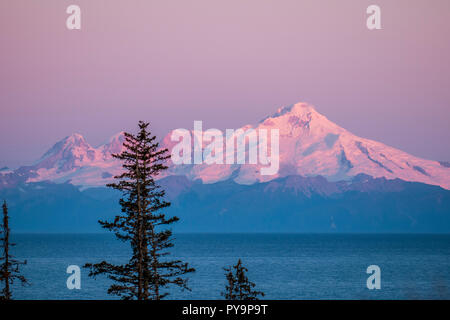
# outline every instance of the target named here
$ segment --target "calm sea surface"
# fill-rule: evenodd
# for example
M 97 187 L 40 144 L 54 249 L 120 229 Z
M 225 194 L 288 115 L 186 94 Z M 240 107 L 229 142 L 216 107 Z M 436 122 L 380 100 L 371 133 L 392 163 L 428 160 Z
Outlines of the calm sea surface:
M 220 299 L 225 283 L 223 267 L 236 263 L 240 257 L 249 270 L 249 279 L 256 283 L 258 289 L 266 293 L 266 299 L 450 299 L 450 235 L 386 235 L 286 234 L 177 234 L 172 256 L 189 262 L 197 271 L 189 276 L 191 291 L 169 290 L 171 299 Z M 31 283 L 28 287 L 14 286 L 15 299 L 108 299 L 117 298 L 106 294 L 109 283 L 105 278 L 90 279 L 87 275 L 87 271 L 82 269 L 82 290 L 68 290 L 66 286 L 66 268 L 70 265 L 82 265 L 88 262 L 99 262 L 103 260 L 118 263 L 126 261 L 129 253 L 129 247 L 108 234 L 17 234 L 12 238 L 17 244 L 12 253 L 20 259 L 26 259 L 29 263 L 21 269 Z M 366 285 L 367 275 L 366 270 L 369 265 L 378 265 L 381 269 L 381 290 L 367 290 Z

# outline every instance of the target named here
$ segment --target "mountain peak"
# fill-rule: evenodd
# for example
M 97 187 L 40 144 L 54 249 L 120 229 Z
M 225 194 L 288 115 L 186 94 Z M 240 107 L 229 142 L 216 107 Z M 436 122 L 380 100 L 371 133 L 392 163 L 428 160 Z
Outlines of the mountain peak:
M 79 133 L 73 133 L 72 135 L 68 136 L 61 140 L 67 143 L 74 143 L 78 144 L 81 143 L 86 142 L 85 138 Z
M 343 132 L 346 130 L 331 121 L 323 115 L 316 111 L 315 107 L 305 102 L 301 102 L 284 107 L 278 108 L 276 113 L 260 121 L 259 126 L 271 128 L 277 128 L 280 130 L 280 134 L 298 138 L 301 136 L 303 141 L 306 135 L 321 135 L 330 133 L 333 134 L 338 134 Z
M 80 165 L 84 162 L 94 160 L 96 151 L 90 146 L 82 135 L 78 133 L 75 133 L 66 137 L 55 144 L 43 155 L 39 161 L 35 164 L 37 168 L 49 168 L 56 167 L 60 170 L 68 170 Z
M 307 114 L 312 112 L 317 113 L 315 107 L 307 103 L 303 102 L 299 102 L 291 105 L 278 108 L 276 115 L 276 116 L 280 116 L 285 114 L 288 113 L 292 114 L 299 115 Z
M 126 132 L 122 131 L 112 136 L 107 143 L 100 147 L 102 153 L 105 159 L 107 159 L 111 158 L 111 155 L 121 153 L 123 149 L 123 144 L 125 140 L 125 133 Z
M 272 116 L 269 116 L 272 118 L 276 118 L 282 116 L 286 114 L 295 115 L 299 116 L 308 114 L 309 113 L 318 113 L 315 108 L 315 107 L 307 103 L 303 102 L 299 102 L 294 104 L 286 106 L 280 107 L 277 110 Z
M 83 135 L 79 133 L 76 132 L 74 133 L 69 136 L 68 137 L 68 138 L 79 139 L 84 139 Z
M 56 143 L 43 155 L 41 159 L 44 159 L 52 155 L 60 152 L 65 149 L 71 148 L 75 146 L 82 146 L 87 145 L 87 147 L 90 147 L 82 135 L 78 133 L 73 133 L 72 135 L 68 136 L 67 136 Z
M 120 140 L 124 139 L 125 131 L 121 131 L 111 137 L 109 140 L 109 142 L 117 141 Z
M 303 119 L 315 117 L 320 118 L 326 118 L 318 112 L 317 112 L 314 106 L 309 104 L 305 102 L 297 102 L 299 103 L 292 104 L 287 106 L 279 107 L 275 113 L 267 117 L 259 122 L 262 123 L 269 119 L 285 118 L 288 116 L 292 116 Z

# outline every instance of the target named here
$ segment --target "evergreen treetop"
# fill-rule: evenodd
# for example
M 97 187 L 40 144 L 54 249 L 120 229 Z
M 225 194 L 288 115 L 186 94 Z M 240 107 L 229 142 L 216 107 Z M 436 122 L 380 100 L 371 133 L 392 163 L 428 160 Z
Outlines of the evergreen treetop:
M 187 283 L 187 279 L 182 276 L 195 270 L 182 261 L 168 259 L 168 250 L 173 246 L 172 231 L 166 227 L 179 220 L 177 216 L 168 218 L 161 212 L 171 204 L 164 200 L 165 193 L 154 179 L 163 171 L 167 169 L 165 162 L 169 157 L 168 150 L 160 148 L 155 136 L 149 132 L 149 123 L 139 121 L 139 132 L 135 135 L 125 132 L 124 150 L 119 154 L 112 155 L 123 162 L 124 172 L 114 178 L 118 181 L 107 186 L 122 192 L 123 197 L 119 200 L 122 210 L 122 214 L 116 216 L 113 221 L 99 221 L 102 227 L 115 233 L 117 238 L 130 243 L 132 254 L 129 262 L 123 265 L 115 265 L 104 261 L 97 264 L 86 264 L 85 267 L 90 268 L 90 277 L 105 274 L 115 283 L 107 290 L 109 294 L 117 295 L 125 299 L 147 300 L 152 299 L 158 300 L 167 296 L 169 292 L 163 292 L 163 288 L 173 285 L 189 290 Z
M 0 300 L 12 300 L 12 293 L 11 286 L 16 280 L 20 281 L 22 285 L 28 284 L 27 279 L 21 274 L 19 269 L 20 265 L 24 265 L 28 262 L 24 261 L 22 262 L 17 260 L 11 255 L 10 250 L 15 244 L 10 242 L 10 232 L 9 223 L 8 208 L 5 200 L 2 206 L 2 222 L 0 228 L 0 243 L 2 250 L 0 257 L 0 282 L 3 282 L 3 288 L 0 292 Z
M 246 274 L 249 270 L 243 266 L 241 259 L 239 259 L 236 265 L 231 267 L 225 268 L 224 269 L 227 282 L 225 290 L 222 294 L 226 300 L 258 300 L 258 296 L 264 297 L 264 293 L 260 291 L 252 290 L 256 286 L 254 283 L 250 282 Z

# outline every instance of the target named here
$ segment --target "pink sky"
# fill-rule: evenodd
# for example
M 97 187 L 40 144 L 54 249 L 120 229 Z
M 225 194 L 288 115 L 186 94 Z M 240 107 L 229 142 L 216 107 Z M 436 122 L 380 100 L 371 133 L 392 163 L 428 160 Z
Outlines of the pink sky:
M 93 146 L 99 144 L 120 130 L 133 130 L 139 119 L 151 121 L 158 135 L 179 127 L 191 128 L 194 120 L 202 120 L 206 128 L 236 128 L 248 123 L 254 123 L 275 111 L 277 107 L 302 101 L 314 104 L 319 112 L 338 124 L 360 136 L 376 140 L 427 159 L 450 160 L 450 0 L 374 0 L 370 1 L 358 0 L 127 0 L 2 0 L 0 4 L 1 77 L 0 84 L 0 167 L 28 164 L 40 157 L 56 141 L 74 132 L 82 133 Z M 77 3 L 82 8 L 82 31 L 70 31 L 65 28 L 66 6 Z M 382 9 L 382 30 L 370 31 L 366 28 L 366 7 L 377 3 Z

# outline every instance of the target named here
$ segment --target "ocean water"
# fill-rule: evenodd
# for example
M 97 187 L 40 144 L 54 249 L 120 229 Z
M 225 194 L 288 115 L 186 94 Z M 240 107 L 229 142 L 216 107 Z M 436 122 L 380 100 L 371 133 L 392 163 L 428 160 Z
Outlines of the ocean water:
M 266 293 L 266 299 L 450 299 L 450 235 L 428 235 L 322 234 L 177 234 L 171 256 L 189 262 L 197 271 L 189 275 L 191 291 L 181 291 L 177 288 L 170 289 L 169 299 L 220 299 L 225 283 L 223 267 L 235 264 L 240 257 L 248 269 L 249 279 L 256 284 L 256 288 Z M 109 234 L 16 234 L 12 239 L 17 243 L 12 252 L 18 258 L 27 260 L 27 265 L 21 268 L 32 285 L 24 287 L 15 284 L 13 294 L 15 299 L 118 299 L 107 294 L 108 280 L 103 277 L 92 279 L 87 276 L 87 270 L 82 269 L 81 290 L 69 290 L 66 286 L 67 277 L 66 268 L 70 265 L 83 265 L 88 262 L 94 263 L 104 260 L 116 263 L 125 262 L 129 253 L 128 245 L 117 240 Z M 381 290 L 370 290 L 365 286 L 368 275 L 365 271 L 369 265 L 378 265 L 381 269 Z

